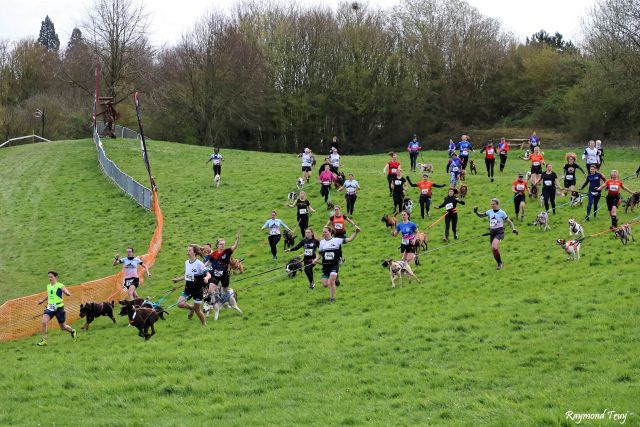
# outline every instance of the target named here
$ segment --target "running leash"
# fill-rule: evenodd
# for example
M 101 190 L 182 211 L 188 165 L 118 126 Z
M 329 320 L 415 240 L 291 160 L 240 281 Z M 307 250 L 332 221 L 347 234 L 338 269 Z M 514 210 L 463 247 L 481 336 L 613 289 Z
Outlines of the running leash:
M 448 211 L 447 211 L 437 219 L 431 224 L 426 228 L 429 229 L 430 229 L 439 223 L 448 213 Z

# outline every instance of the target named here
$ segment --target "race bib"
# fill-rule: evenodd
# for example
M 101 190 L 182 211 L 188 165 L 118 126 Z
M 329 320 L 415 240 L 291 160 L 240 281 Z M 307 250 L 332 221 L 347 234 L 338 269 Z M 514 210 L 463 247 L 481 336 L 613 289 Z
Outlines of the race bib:
M 593 191 L 590 193 L 594 196 L 597 196 L 601 193 L 598 191 Z
M 348 187 L 347 190 L 347 194 L 351 195 L 355 194 L 355 188 L 353 187 Z
M 213 272 L 215 277 L 220 277 L 222 276 L 224 272 L 219 270 L 214 270 L 214 272 Z
M 467 149 L 463 149 L 462 151 L 462 155 L 466 155 L 464 156 L 468 155 L 468 151 Z
M 128 286 L 132 285 L 134 281 L 134 279 L 132 278 L 127 278 L 129 279 L 125 279 L 125 285 Z
M 336 230 L 340 230 L 343 229 L 343 224 L 341 223 L 335 223 L 334 225 Z
M 54 304 L 47 304 L 46 310 L 49 311 L 56 311 L 57 309 L 57 304 L 53 303 Z
M 533 166 L 540 166 L 540 162 L 536 161 L 534 161 L 533 164 Z
M 322 181 L 322 185 L 327 186 L 328 186 L 332 183 L 329 181 Z
M 454 208 L 453 203 L 448 203 L 445 205 L 445 209 L 447 210 L 450 210 Z
M 615 192 L 619 191 L 619 186 L 617 185 L 613 185 L 613 184 L 609 186 L 610 191 Z
M 507 152 L 503 150 L 503 151 L 500 152 L 500 154 L 505 155 L 507 154 Z
M 451 169 L 453 173 L 454 172 L 458 172 L 459 170 L 460 169 L 456 166 L 455 166 Z
M 517 190 L 520 191 L 524 190 L 524 188 L 525 188 L 523 184 L 517 184 L 516 187 Z
M 401 244 L 404 245 L 409 245 L 410 243 L 410 239 L 404 239 L 404 237 L 401 241 Z
M 490 227 L 496 227 L 498 224 L 498 220 L 494 218 L 491 218 L 490 221 Z
M 552 186 L 552 181 L 550 180 L 544 180 L 544 185 L 548 187 L 551 186 Z
M 327 260 L 334 260 L 335 254 L 334 252 L 325 252 L 324 255 L 324 259 Z
M 397 169 L 396 168 L 392 168 L 391 171 L 392 174 L 396 174 L 397 173 Z
M 565 178 L 567 180 L 573 180 L 574 176 L 572 175 L 566 175 Z
M 494 150 L 493 149 L 489 149 L 487 150 L 486 151 L 487 155 L 492 155 L 494 154 Z
M 188 281 L 194 281 L 194 276 L 195 275 L 186 273 L 185 276 L 185 280 Z
M 421 192 L 422 195 L 427 195 L 429 194 L 429 190 L 427 189 L 422 189 Z
M 304 249 L 304 256 L 307 256 L 308 257 L 313 255 L 313 249 Z
M 307 214 L 307 210 L 306 208 L 304 209 L 299 209 L 299 213 L 300 215 L 304 215 Z
M 277 227 L 274 227 L 270 228 L 269 234 L 271 235 L 275 235 L 279 234 L 279 228 Z
M 397 187 L 398 186 L 402 185 L 402 181 L 398 180 L 395 180 L 394 183 Z
M 220 160 L 218 159 L 214 159 L 213 162 L 214 165 L 218 165 L 220 164 Z

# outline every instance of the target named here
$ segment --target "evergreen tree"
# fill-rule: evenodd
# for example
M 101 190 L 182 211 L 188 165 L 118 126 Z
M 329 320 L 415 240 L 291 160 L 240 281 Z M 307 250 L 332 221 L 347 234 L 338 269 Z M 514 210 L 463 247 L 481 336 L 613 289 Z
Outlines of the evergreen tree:
M 56 34 L 54 25 L 50 18 L 49 19 L 48 14 L 43 22 L 42 20 L 40 32 L 38 39 L 39 44 L 40 43 L 49 51 L 53 50 L 56 51 L 59 49 L 60 43 L 58 35 Z
M 73 29 L 73 30 L 68 43 L 67 45 L 67 49 L 70 50 L 74 49 L 74 48 L 82 43 L 84 43 L 84 41 L 81 30 L 77 27 Z

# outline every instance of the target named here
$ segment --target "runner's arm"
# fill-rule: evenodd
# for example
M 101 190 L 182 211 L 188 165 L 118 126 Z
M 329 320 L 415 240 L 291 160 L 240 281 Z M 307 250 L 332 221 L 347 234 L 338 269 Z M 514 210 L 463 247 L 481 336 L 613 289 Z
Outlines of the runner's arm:
M 240 234 L 239 229 L 236 234 L 236 239 L 233 246 L 232 245 L 231 250 L 235 252 L 237 250 L 239 243 L 240 238 Z
M 473 210 L 476 215 L 480 218 L 483 218 L 487 216 L 487 214 L 485 212 L 481 213 L 478 212 L 478 208 L 476 205 Z
M 347 238 L 345 240 L 346 243 L 348 243 L 354 240 L 355 238 L 361 230 L 358 226 L 355 226 L 355 230 L 353 234 Z

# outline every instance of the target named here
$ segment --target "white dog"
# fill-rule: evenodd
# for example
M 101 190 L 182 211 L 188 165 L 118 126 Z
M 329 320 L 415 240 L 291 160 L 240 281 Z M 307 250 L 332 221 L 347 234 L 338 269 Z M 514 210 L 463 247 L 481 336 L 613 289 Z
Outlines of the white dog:
M 225 290 L 220 286 L 216 286 L 213 295 L 209 296 L 211 301 L 205 301 L 203 305 L 203 310 L 207 317 L 208 317 L 212 309 L 214 312 L 214 321 L 218 320 L 220 310 L 224 307 L 227 308 L 233 308 L 241 314 L 243 313 L 237 304 L 237 294 L 232 288 L 228 288 Z
M 583 199 L 584 199 L 582 194 L 578 192 L 573 192 L 571 195 L 570 202 L 570 206 L 572 207 L 581 206 L 583 203 Z
M 299 177 L 296 184 L 298 191 L 302 190 L 303 186 L 304 188 L 304 182 L 305 184 L 304 178 L 300 177 Z
M 540 213 L 539 213 L 536 219 L 533 223 L 534 226 L 538 226 L 544 231 L 546 231 L 550 229 L 549 221 L 549 217 L 548 212 L 544 211 Z
M 583 239 L 585 236 L 583 226 L 578 223 L 577 223 L 575 219 L 572 218 L 568 220 L 569 228 L 569 236 L 573 236 L 571 235 L 575 234 L 577 238 L 579 234 Z
M 403 287 L 402 282 L 402 278 L 403 274 L 409 277 L 409 281 L 411 281 L 411 278 L 415 278 L 419 282 L 419 278 L 414 274 L 408 262 L 402 261 L 393 261 L 388 259 L 383 261 L 382 266 L 388 268 L 389 270 L 391 281 L 391 288 L 395 288 L 395 279 L 400 277 L 400 287 Z
M 220 186 L 221 178 L 219 174 L 216 174 L 214 177 L 214 185 L 217 189 Z
M 580 260 L 580 240 L 571 240 L 559 239 L 555 242 L 561 246 L 568 256 L 568 260 Z

